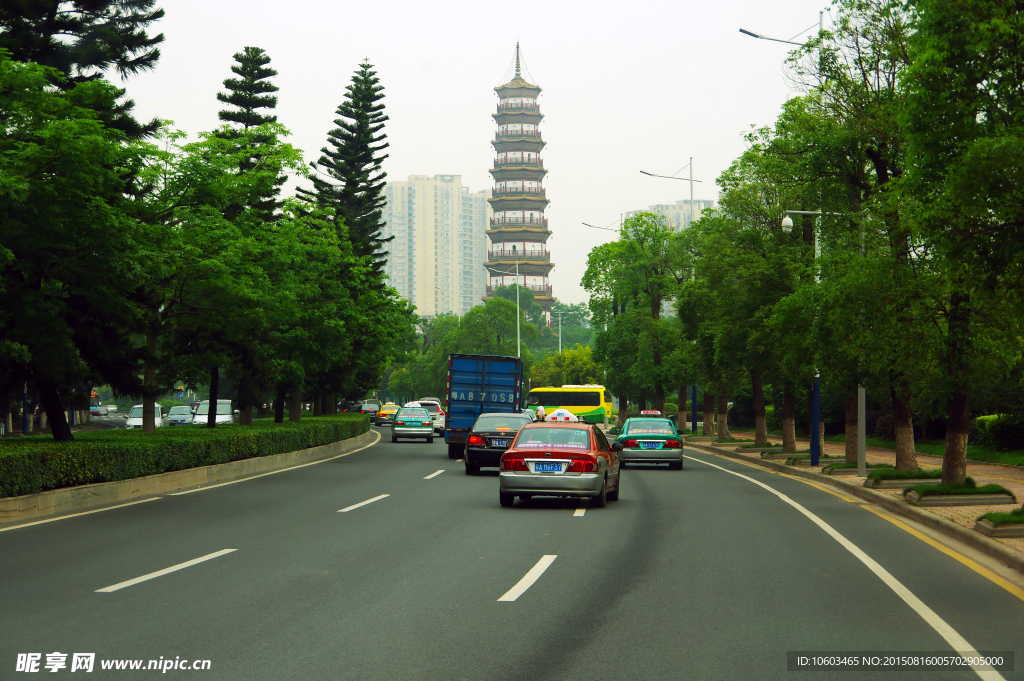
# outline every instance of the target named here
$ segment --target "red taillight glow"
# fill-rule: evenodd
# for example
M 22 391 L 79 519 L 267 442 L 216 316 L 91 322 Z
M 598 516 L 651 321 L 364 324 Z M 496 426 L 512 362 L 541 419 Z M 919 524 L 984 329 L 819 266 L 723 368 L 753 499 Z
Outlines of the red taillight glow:
M 638 441 L 636 440 L 631 439 L 631 440 L 624 441 L 623 446 L 629 448 L 629 447 L 634 448 L 640 447 L 639 446 Z
M 396 420 L 395 423 L 395 425 L 405 425 L 405 422 L 403 421 Z
M 472 435 L 469 437 L 468 444 L 471 445 L 486 446 L 486 441 L 481 437 L 476 435 Z
M 572 460 L 565 471 L 570 473 L 599 472 L 599 466 L 597 463 L 593 462 L 577 460 Z
M 681 442 L 678 440 L 666 440 L 664 446 L 671 449 L 673 448 L 677 448 L 681 447 Z
M 528 472 L 529 469 L 524 459 L 511 458 L 501 460 L 501 470 L 506 471 L 517 471 Z

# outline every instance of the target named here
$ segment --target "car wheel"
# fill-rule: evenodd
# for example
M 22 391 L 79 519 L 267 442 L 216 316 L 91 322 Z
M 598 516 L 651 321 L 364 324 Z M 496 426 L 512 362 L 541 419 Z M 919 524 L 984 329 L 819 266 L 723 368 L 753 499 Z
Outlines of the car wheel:
M 480 472 L 480 466 L 478 462 L 474 461 L 468 456 L 465 459 L 466 475 L 478 475 Z
M 397 435 L 392 434 L 391 438 L 391 442 L 393 443 L 397 443 L 398 442 L 398 438 Z
M 607 494 L 607 501 L 615 501 L 619 500 L 619 495 L 621 484 L 621 465 L 620 468 L 620 472 L 616 480 L 616 486 L 614 491 Z
M 426 438 L 427 443 L 432 443 L 433 441 L 433 436 L 431 435 Z
M 463 445 L 452 443 L 448 443 L 448 458 L 454 460 L 458 459 L 462 453 Z
M 608 496 L 607 493 L 607 476 L 602 483 L 600 493 L 590 498 L 589 506 L 595 508 L 605 508 Z
M 499 502 L 502 507 L 513 507 L 515 498 L 513 494 L 509 493 L 499 492 Z
M 529 502 L 533 498 L 533 494 L 523 494 L 518 496 L 520 499 L 525 502 Z
M 670 469 L 675 470 L 683 470 L 683 462 L 681 458 L 680 460 L 676 462 L 672 462 L 670 465 Z

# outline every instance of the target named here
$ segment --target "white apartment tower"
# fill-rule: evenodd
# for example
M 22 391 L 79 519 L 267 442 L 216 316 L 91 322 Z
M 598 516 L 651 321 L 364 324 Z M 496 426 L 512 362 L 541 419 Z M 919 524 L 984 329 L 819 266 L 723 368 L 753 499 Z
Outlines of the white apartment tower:
M 643 210 L 629 211 L 623 214 L 623 218 L 630 218 L 642 212 L 648 212 L 662 215 L 665 219 L 668 226 L 674 227 L 676 232 L 689 227 L 691 223 L 691 216 L 693 221 L 699 220 L 704 210 L 714 208 L 714 200 L 694 200 L 691 209 L 691 201 L 687 199 L 677 201 L 673 204 L 654 204 Z
M 462 315 L 484 298 L 488 276 L 483 267 L 487 252 L 487 239 L 490 211 L 487 201 L 490 191 L 471 192 L 463 186 L 460 175 L 412 175 L 405 182 L 388 182 L 385 191 L 387 203 L 384 209 L 384 235 L 395 237 L 388 246 L 390 254 L 385 269 L 393 287 L 416 306 L 419 315 L 432 317 L 449 311 Z

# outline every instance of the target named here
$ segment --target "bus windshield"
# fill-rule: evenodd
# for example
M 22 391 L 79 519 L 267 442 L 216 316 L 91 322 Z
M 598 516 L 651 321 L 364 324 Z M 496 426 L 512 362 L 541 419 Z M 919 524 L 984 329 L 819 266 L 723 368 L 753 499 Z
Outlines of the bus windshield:
M 528 406 L 534 407 L 538 406 L 573 407 L 597 407 L 602 406 L 601 399 L 601 392 L 598 390 L 588 391 L 532 390 L 528 397 Z

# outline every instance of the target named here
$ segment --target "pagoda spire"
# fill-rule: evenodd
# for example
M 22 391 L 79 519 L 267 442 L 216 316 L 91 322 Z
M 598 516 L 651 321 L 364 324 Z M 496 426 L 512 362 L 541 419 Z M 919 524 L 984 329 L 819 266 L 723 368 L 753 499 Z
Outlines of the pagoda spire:
M 521 78 L 520 57 L 520 46 L 517 40 L 516 51 L 515 74 L 515 78 Z

